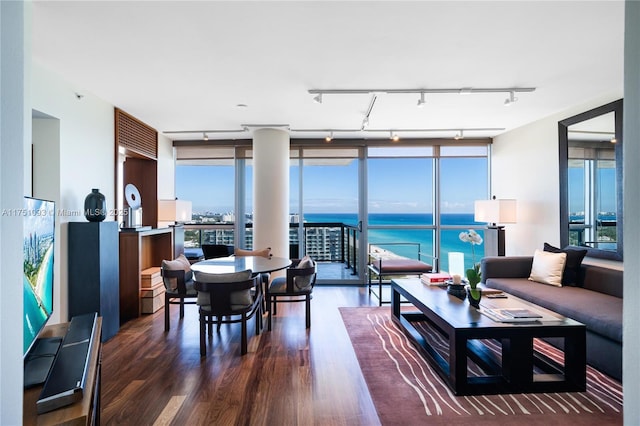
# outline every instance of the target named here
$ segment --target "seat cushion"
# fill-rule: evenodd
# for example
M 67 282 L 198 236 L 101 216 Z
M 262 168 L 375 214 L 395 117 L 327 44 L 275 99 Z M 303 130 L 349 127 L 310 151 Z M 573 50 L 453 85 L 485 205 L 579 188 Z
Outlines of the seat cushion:
M 623 299 L 583 288 L 570 286 L 556 287 L 529 281 L 522 278 L 492 278 L 486 280 L 486 287 L 498 289 L 538 305 L 585 324 L 587 329 L 617 342 L 622 343 L 622 307 Z
M 224 283 L 245 281 L 251 278 L 252 274 L 252 270 L 246 270 L 241 272 L 218 274 L 211 274 L 195 271 L 194 278 L 197 281 L 207 283 Z M 230 297 L 233 310 L 238 309 L 242 307 L 250 306 L 253 302 L 253 297 L 250 289 L 248 289 L 231 293 Z M 202 306 L 204 310 L 208 310 L 206 307 L 209 301 L 209 297 L 207 293 L 203 292 L 198 292 L 197 304 Z
M 372 265 L 376 272 L 383 275 L 385 274 L 416 273 L 414 274 L 432 272 L 432 266 L 421 261 L 413 259 L 401 258 L 395 258 L 391 259 L 380 259 L 375 261 Z

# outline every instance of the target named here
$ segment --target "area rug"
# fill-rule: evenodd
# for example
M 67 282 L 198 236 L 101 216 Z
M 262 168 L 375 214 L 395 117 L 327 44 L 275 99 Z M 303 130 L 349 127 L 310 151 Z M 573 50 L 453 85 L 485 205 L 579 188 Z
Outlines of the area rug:
M 508 425 L 512 424 L 541 425 L 609 425 L 622 424 L 622 387 L 620 383 L 588 366 L 587 375 L 587 391 L 568 393 L 540 393 L 475 396 L 455 396 L 439 377 L 395 323 L 391 320 L 389 307 L 339 308 L 382 425 Z M 535 341 L 536 350 L 561 360 L 562 352 L 542 341 Z

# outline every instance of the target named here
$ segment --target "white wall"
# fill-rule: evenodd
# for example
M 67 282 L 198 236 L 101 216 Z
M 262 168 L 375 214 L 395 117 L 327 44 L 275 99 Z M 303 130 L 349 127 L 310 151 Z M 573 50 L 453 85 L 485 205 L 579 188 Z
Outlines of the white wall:
M 640 233 L 640 218 L 637 213 L 640 209 L 640 169 L 638 165 L 640 158 L 640 92 L 640 30 L 640 3 L 627 0 L 625 12 L 625 73 L 624 84 L 625 88 L 623 133 L 624 137 L 623 151 L 624 163 L 624 175 L 623 180 L 625 211 L 631 214 L 625 214 L 624 239 L 625 243 L 624 260 L 623 343 L 624 419 L 625 425 L 640 425 L 640 385 L 640 333 L 637 302 L 640 298 L 640 242 L 637 237 Z
M 31 126 L 31 115 L 29 101 L 29 78 L 31 19 L 29 2 L 0 2 L 0 208 L 9 210 L 22 208 L 25 183 L 25 141 L 30 140 Z M 22 423 L 23 377 L 22 349 L 23 345 L 22 326 L 23 309 L 22 242 L 22 216 L 8 213 L 0 215 L 0 376 L 0 425 L 18 425 Z
M 34 119 L 34 165 L 33 172 L 34 196 L 55 201 L 58 214 L 56 218 L 56 258 L 54 274 L 54 313 L 49 323 L 65 322 L 68 318 L 67 234 L 69 221 L 86 221 L 83 213 L 84 199 L 92 188 L 98 188 L 106 196 L 107 208 L 114 208 L 114 109 L 112 105 L 68 83 L 63 78 L 34 63 L 32 70 L 32 108 L 55 119 Z M 55 135 L 56 127 L 57 122 L 59 135 Z M 106 220 L 113 220 L 113 216 L 108 216 Z
M 492 194 L 500 198 L 515 198 L 517 202 L 517 224 L 506 225 L 506 255 L 533 255 L 535 248 L 542 248 L 544 242 L 554 245 L 560 245 L 559 191 L 558 125 L 559 121 L 615 100 L 622 98 L 622 93 L 613 93 L 513 130 L 495 138 L 492 148 L 492 173 L 491 178 Z

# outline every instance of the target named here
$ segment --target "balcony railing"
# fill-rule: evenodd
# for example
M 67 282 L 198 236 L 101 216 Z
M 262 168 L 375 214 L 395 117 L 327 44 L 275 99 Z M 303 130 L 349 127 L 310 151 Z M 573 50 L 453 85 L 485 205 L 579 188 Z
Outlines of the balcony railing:
M 358 254 L 358 231 L 356 227 L 337 222 L 316 222 L 312 223 L 303 223 L 302 233 L 304 240 L 304 245 L 306 253 L 316 260 L 323 262 L 334 262 L 345 263 L 347 268 L 351 269 L 353 275 L 357 274 Z M 184 240 L 185 248 L 197 248 L 204 244 L 214 244 L 235 245 L 234 223 L 218 223 L 216 224 L 184 224 L 185 234 Z M 299 228 L 300 224 L 291 222 L 289 234 L 290 258 L 297 258 L 300 254 Z M 253 247 L 253 228 L 252 223 L 247 223 L 245 230 L 245 242 L 239 246 L 249 249 Z

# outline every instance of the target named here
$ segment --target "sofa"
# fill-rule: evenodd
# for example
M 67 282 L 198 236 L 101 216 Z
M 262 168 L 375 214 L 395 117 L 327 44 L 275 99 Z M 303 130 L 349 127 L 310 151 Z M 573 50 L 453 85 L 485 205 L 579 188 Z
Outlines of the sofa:
M 622 337 L 623 271 L 604 267 L 584 264 L 578 265 L 579 281 L 574 285 L 555 286 L 529 280 L 533 263 L 534 256 L 509 256 L 505 257 L 487 257 L 481 260 L 482 277 L 484 286 L 500 290 L 543 307 L 580 322 L 586 325 L 587 363 L 599 370 L 619 380 L 622 380 Z M 555 340 L 550 343 L 562 348 L 562 342 Z

